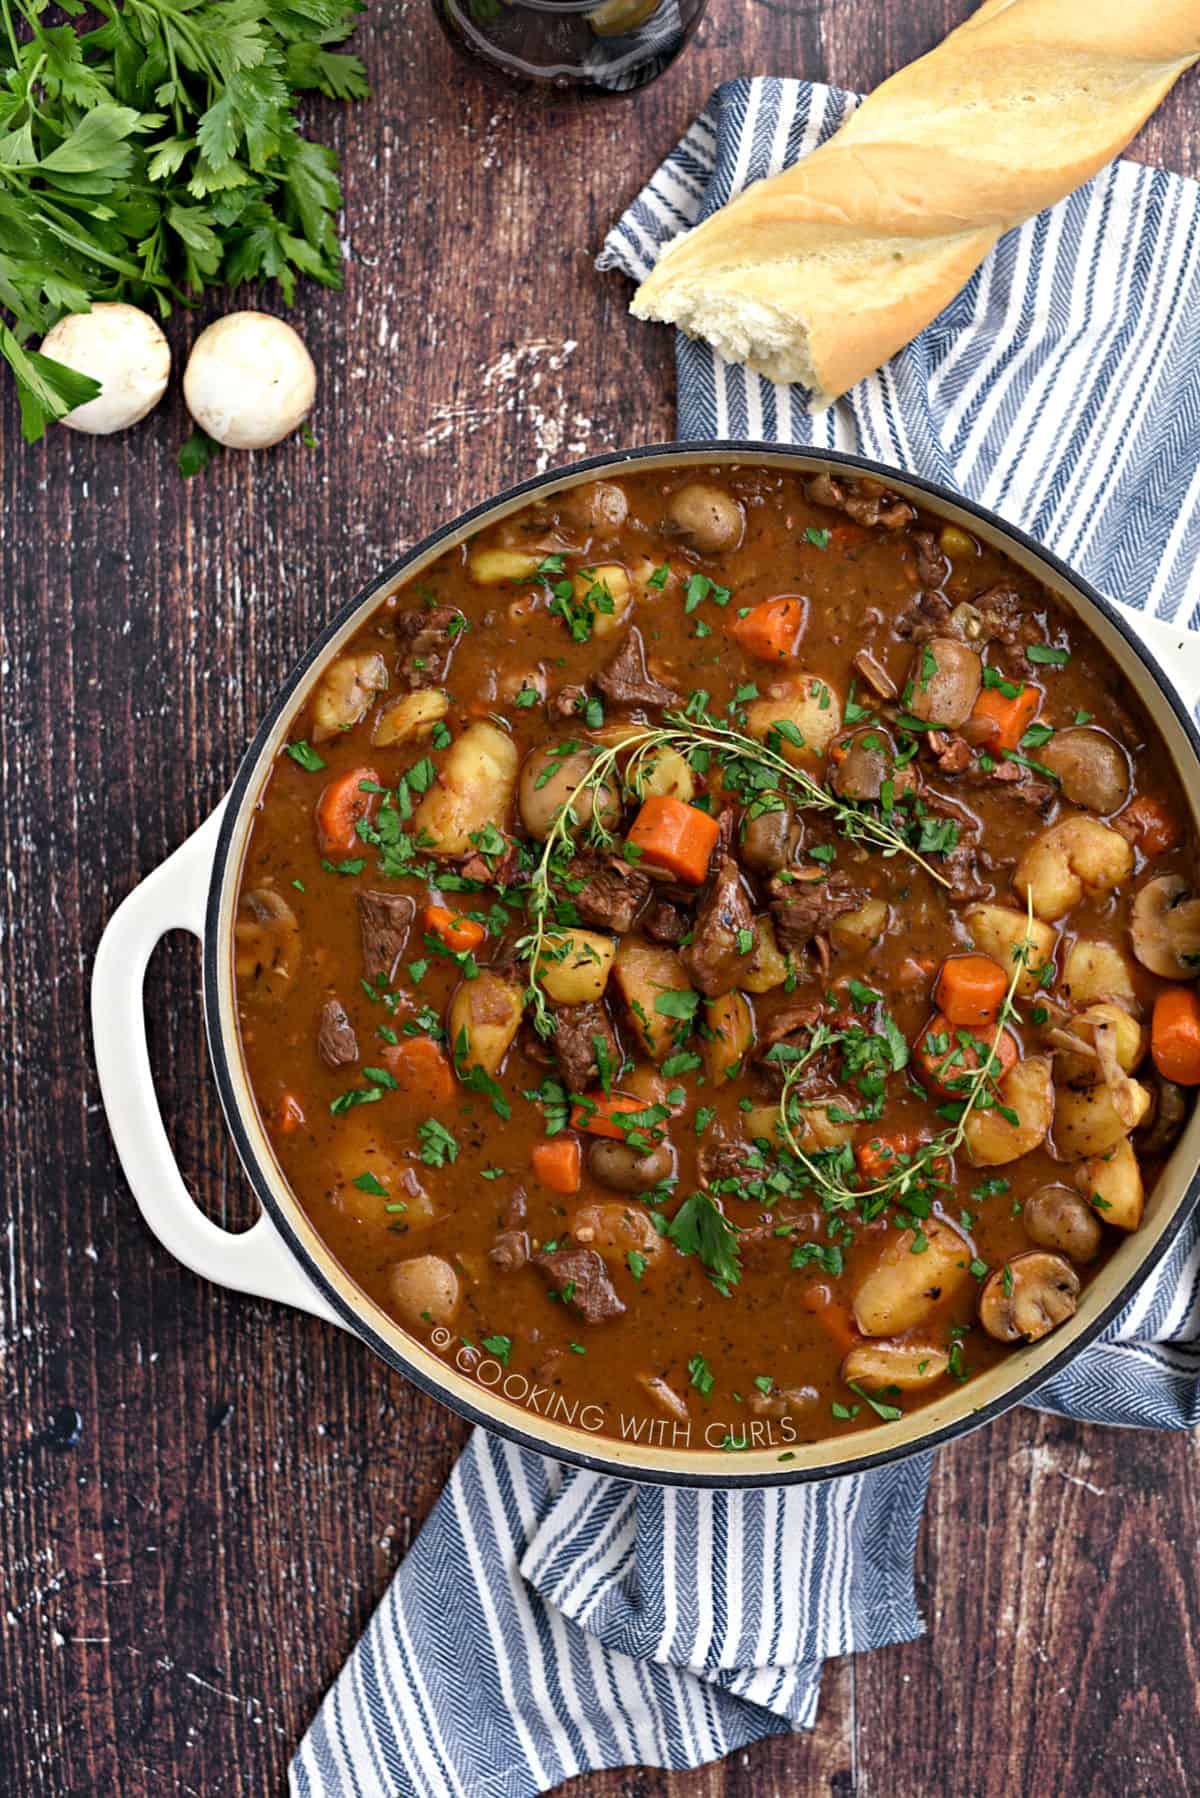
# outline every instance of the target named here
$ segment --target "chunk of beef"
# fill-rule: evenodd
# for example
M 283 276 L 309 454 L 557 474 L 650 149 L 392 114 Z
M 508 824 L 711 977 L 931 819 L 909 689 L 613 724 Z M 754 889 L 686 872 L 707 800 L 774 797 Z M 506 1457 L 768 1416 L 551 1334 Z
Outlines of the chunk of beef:
M 857 482 L 837 480 L 827 474 L 820 474 L 806 483 L 806 494 L 813 503 L 840 511 L 867 528 L 880 527 L 892 531 L 906 528 L 916 516 L 913 508 L 904 500 L 882 488 L 873 493 L 865 492 Z
M 727 993 L 738 984 L 739 975 L 748 965 L 748 958 L 753 946 L 754 913 L 737 862 L 726 854 L 698 907 L 692 939 L 682 952 L 682 958 L 696 986 L 709 1000 Z M 739 933 L 746 933 L 742 940 L 745 947 L 739 944 Z
M 398 963 L 405 952 L 416 909 L 414 899 L 407 895 L 368 890 L 356 894 L 365 971 L 369 979 L 391 981 Z
M 717 817 L 717 836 L 710 854 L 709 867 L 709 874 L 715 877 L 725 859 L 730 855 L 739 816 L 738 808 L 734 806 L 724 806 Z
M 603 1258 L 592 1248 L 575 1248 L 541 1252 L 531 1256 L 531 1264 L 547 1273 L 566 1305 L 586 1323 L 598 1323 L 623 1315 L 625 1307 L 612 1284 Z
M 644 644 L 640 631 L 634 625 L 629 631 L 615 657 L 596 677 L 596 682 L 607 699 L 619 707 L 663 707 L 679 704 L 681 694 L 653 678 L 647 671 Z
M 754 1181 L 761 1181 L 769 1170 L 764 1153 L 751 1144 L 723 1138 L 717 1138 L 703 1144 L 698 1153 L 697 1162 L 700 1181 L 703 1186 L 722 1188 L 729 1182 L 728 1190 L 734 1190 Z
M 527 1193 L 523 1186 L 518 1185 L 513 1189 L 502 1220 L 502 1226 L 488 1255 L 489 1262 L 501 1273 L 515 1272 L 526 1265 L 529 1259 L 529 1239 L 524 1227 L 527 1210 Z
M 640 927 L 644 935 L 657 944 L 671 946 L 679 945 L 692 929 L 693 919 L 687 909 L 664 898 L 655 897 L 651 902 L 640 922 Z
M 573 896 L 576 907 L 585 922 L 623 934 L 631 929 L 639 911 L 650 894 L 652 884 L 649 876 L 623 862 L 597 855 L 575 857 L 569 870 L 569 881 L 583 879 L 585 885 Z
M 443 684 L 448 673 L 453 652 L 459 637 L 466 628 L 465 616 L 455 607 L 440 605 L 429 609 L 415 608 L 397 613 L 394 630 L 401 652 L 396 671 L 399 684 L 413 690 Z
M 455 858 L 453 864 L 464 878 L 478 882 L 483 886 L 492 885 L 504 888 L 511 883 L 519 862 L 519 854 L 516 844 L 506 839 L 506 847 L 502 854 L 487 856 L 477 850 L 464 856 Z
M 930 731 L 925 738 L 925 744 L 932 755 L 941 773 L 953 776 L 964 773 L 969 769 L 972 759 L 970 747 L 962 738 L 946 731 Z
M 998 585 L 976 596 L 971 603 L 981 622 L 985 639 L 1002 641 L 1010 647 L 1041 640 L 1042 633 L 1036 619 L 1026 611 L 1026 603 L 1015 589 L 1004 585 Z
M 861 1022 L 853 1012 L 834 1010 L 824 1002 L 801 1002 L 780 1005 L 771 1015 L 760 1031 L 759 1047 L 764 1050 L 780 1042 L 807 1035 L 824 1021 L 834 1030 L 848 1029 Z
M 929 591 L 940 591 L 950 570 L 950 564 L 940 547 L 937 537 L 930 531 L 918 530 L 911 533 L 916 549 L 917 574 L 922 589 Z
M 897 617 L 894 627 L 897 636 L 919 642 L 944 631 L 953 609 L 951 601 L 942 593 L 934 590 L 922 590 L 911 607 Z
M 770 905 L 780 946 L 785 950 L 799 949 L 827 932 L 836 918 L 860 908 L 869 896 L 865 890 L 854 886 L 844 875 L 835 872 L 825 879 L 783 881 L 775 877 L 769 884 Z
M 952 903 L 963 903 L 993 897 L 993 885 L 981 877 L 975 852 L 970 846 L 960 845 L 947 853 L 935 864 L 939 871 L 949 882 L 949 897 Z
M 578 1005 L 553 1007 L 555 1026 L 552 1043 L 568 1092 L 583 1093 L 605 1075 L 614 1075 L 621 1063 L 620 1050 L 603 1002 L 587 1002 Z M 605 1069 L 600 1066 L 602 1054 L 605 1060 Z
M 488 1253 L 488 1262 L 500 1272 L 504 1274 L 516 1272 L 529 1262 L 529 1239 L 525 1230 L 512 1230 L 499 1233 Z
M 1049 783 L 1038 779 L 1018 764 L 1000 760 L 989 771 L 974 766 L 963 778 L 963 784 L 975 787 L 1001 787 L 1007 796 L 1042 813 L 1048 812 L 1057 797 L 1057 789 Z
M 336 997 L 332 997 L 322 1006 L 317 1039 L 318 1054 L 328 1067 L 337 1068 L 357 1061 L 359 1052 L 355 1031 L 343 1006 Z

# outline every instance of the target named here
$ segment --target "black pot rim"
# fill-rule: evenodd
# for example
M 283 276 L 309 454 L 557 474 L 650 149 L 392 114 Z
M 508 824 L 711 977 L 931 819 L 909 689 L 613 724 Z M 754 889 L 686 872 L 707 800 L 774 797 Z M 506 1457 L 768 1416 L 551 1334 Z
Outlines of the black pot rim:
M 1101 1314 L 1057 1356 L 986 1404 L 910 1443 L 859 1456 L 850 1463 L 741 1473 L 732 1461 L 730 1475 L 690 1473 L 682 1456 L 679 1469 L 630 1468 L 603 1455 L 547 1443 L 534 1432 L 494 1418 L 484 1408 L 448 1394 L 434 1377 L 403 1360 L 328 1279 L 294 1229 L 261 1166 L 244 1123 L 219 1012 L 216 942 L 234 832 L 261 752 L 281 715 L 289 710 L 310 669 L 352 615 L 441 542 L 506 504 L 577 476 L 634 468 L 643 461 L 679 458 L 751 462 L 766 457 L 828 466 L 885 481 L 898 479 L 933 500 L 967 513 L 1037 558 L 1097 610 L 1139 659 L 1184 731 L 1200 773 L 1200 733 L 1188 711 L 1123 618 L 1103 595 L 1029 534 L 946 485 L 854 454 L 816 447 L 747 440 L 701 439 L 667 442 L 596 455 L 526 479 L 454 517 L 389 564 L 335 613 L 282 683 L 243 756 L 230 789 L 215 851 L 205 915 L 203 958 L 204 1009 L 209 1052 L 226 1121 L 255 1194 L 312 1283 L 353 1332 L 390 1367 L 466 1420 L 535 1453 L 632 1483 L 727 1490 L 780 1487 L 864 1472 L 929 1452 L 984 1425 L 1033 1396 L 1105 1330 L 1168 1251 L 1200 1198 L 1200 1167 L 1194 1170 L 1157 1242 Z

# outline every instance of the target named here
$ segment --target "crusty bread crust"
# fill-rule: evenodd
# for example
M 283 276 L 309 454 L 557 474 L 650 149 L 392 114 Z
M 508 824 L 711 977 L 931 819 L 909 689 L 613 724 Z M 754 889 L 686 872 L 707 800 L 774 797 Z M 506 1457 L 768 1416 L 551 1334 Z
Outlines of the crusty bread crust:
M 1119 154 L 1200 50 L 1200 0 L 988 0 L 932 52 L 897 73 L 871 94 L 831 139 L 789 170 L 755 183 L 710 219 L 668 245 L 631 303 L 634 316 L 668 322 L 711 342 L 721 354 L 777 381 L 800 381 L 828 401 L 870 373 L 930 322 L 969 278 L 1003 232 L 1062 198 Z

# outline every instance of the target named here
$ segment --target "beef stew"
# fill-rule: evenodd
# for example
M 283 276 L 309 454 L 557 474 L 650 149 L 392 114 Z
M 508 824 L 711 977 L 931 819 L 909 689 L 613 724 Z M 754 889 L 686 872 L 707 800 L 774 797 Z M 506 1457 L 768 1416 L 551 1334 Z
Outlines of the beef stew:
M 1028 575 L 956 525 L 943 525 L 877 484 L 745 466 L 596 480 L 493 524 L 382 603 L 304 697 L 262 795 L 243 864 L 234 956 L 243 1052 L 260 1113 L 286 1179 L 334 1254 L 366 1291 L 418 1338 L 451 1331 L 467 1352 L 600 1408 L 609 1429 L 660 1440 L 739 1447 L 821 1440 L 915 1408 L 1057 1326 L 1142 1208 L 1200 1078 L 1200 911 L 1189 809 L 1158 737 L 1098 644 Z

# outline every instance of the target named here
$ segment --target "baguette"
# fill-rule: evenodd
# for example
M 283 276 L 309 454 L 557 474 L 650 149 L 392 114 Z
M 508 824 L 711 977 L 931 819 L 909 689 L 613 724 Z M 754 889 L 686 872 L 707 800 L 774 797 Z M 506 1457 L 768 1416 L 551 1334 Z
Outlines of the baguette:
M 667 245 L 631 303 L 635 317 L 671 323 L 710 342 L 720 355 L 778 382 L 799 382 L 826 404 L 872 372 L 927 325 L 957 293 L 1004 232 L 1065 196 L 1119 154 L 1200 50 L 1200 0 L 989 0 L 930 53 L 897 73 L 871 94 L 830 140 L 784 172 L 755 183 L 701 225 Z

